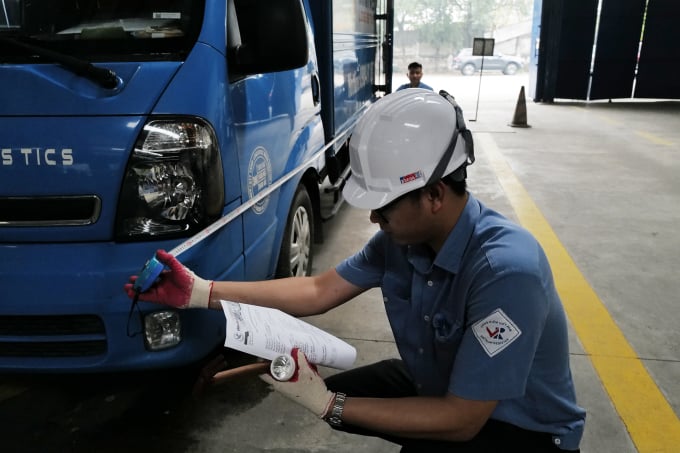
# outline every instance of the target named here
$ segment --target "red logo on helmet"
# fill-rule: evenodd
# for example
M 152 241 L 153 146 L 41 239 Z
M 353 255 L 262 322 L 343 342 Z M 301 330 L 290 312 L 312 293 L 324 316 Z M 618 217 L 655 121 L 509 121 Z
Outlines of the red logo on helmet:
M 410 182 L 423 177 L 422 171 L 418 171 L 413 173 L 405 175 L 400 177 L 400 183 L 403 184 Z

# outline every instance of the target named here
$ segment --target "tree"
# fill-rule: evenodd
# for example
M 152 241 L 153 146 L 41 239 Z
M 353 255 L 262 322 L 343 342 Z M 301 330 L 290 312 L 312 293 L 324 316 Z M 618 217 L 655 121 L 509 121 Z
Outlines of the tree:
M 471 47 L 474 37 L 491 36 L 497 27 L 524 20 L 530 16 L 534 0 L 395 0 L 395 31 L 404 32 L 415 31 L 419 43 L 427 44 L 434 52 L 434 69 L 441 69 L 441 64 L 447 60 L 443 57 L 464 47 Z M 402 46 L 402 55 L 406 51 Z
M 452 43 L 460 40 L 460 27 L 455 21 L 456 13 L 455 3 L 448 0 L 395 0 L 395 31 L 404 32 L 415 32 L 418 42 L 429 44 L 434 51 L 435 71 L 442 60 L 446 60 L 440 56 L 449 54 L 453 51 Z M 402 40 L 402 55 L 405 54 L 404 44 Z

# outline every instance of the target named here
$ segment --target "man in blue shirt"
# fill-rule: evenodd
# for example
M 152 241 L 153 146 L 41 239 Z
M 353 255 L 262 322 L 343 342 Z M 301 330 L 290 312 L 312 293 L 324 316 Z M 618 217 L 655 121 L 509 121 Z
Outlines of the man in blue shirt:
M 407 76 L 410 82 L 402 85 L 398 87 L 396 91 L 399 91 L 408 88 L 418 88 L 430 90 L 434 90 L 431 87 L 421 82 L 421 79 L 423 75 L 422 65 L 417 62 L 413 62 L 408 65 L 408 69 Z
M 487 452 L 507 449 L 521 452 L 579 451 L 586 412 L 577 405 L 570 368 L 566 319 L 545 254 L 535 239 L 525 230 L 484 205 L 466 190 L 466 166 L 474 162 L 473 140 L 458 106 L 447 93 L 416 89 L 396 93 L 374 103 L 355 130 L 350 142 L 351 176 L 342 193 L 353 206 L 370 210 L 370 219 L 381 227 L 360 252 L 320 275 L 258 282 L 209 282 L 198 277 L 165 252 L 159 251 L 157 257 L 171 268 L 154 287 L 140 298 L 182 308 L 197 307 L 220 309 L 219 299 L 272 307 L 299 317 L 323 313 L 374 287 L 379 286 L 401 359 L 386 360 L 322 379 L 300 351 L 293 351 L 299 377 L 283 383 L 263 376 L 274 388 L 339 429 L 356 434 L 377 436 L 402 445 L 402 452 Z M 133 296 L 131 283 L 125 289 Z

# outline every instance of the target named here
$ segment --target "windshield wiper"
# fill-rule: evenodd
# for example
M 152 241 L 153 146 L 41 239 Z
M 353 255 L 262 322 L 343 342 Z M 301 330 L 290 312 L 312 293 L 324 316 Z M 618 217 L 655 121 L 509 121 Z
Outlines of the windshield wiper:
M 63 66 L 76 74 L 89 79 L 97 83 L 104 88 L 111 89 L 115 88 L 118 84 L 117 75 L 112 70 L 95 66 L 87 61 L 49 49 L 22 41 L 14 38 L 4 37 L 0 37 L 0 42 L 4 42 L 24 49 L 34 53 L 39 56 L 49 58 Z

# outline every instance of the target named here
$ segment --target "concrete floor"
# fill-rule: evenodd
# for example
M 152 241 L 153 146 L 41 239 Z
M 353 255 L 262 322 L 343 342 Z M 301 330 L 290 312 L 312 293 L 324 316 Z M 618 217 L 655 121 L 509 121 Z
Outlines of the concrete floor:
M 652 102 L 575 103 L 536 104 L 527 100 L 527 122 L 532 128 L 514 128 L 507 125 L 513 120 L 521 85 L 529 87 L 527 75 L 470 77 L 425 75 L 424 81 L 437 89 L 445 89 L 456 97 L 476 138 L 477 161 L 469 170 L 469 189 L 484 202 L 519 222 L 518 217 L 497 173 L 499 158 L 507 165 L 549 225 L 634 352 L 622 362 L 617 375 L 603 377 L 593 364 L 603 358 L 585 350 L 581 339 L 570 324 L 571 358 L 579 400 L 588 412 L 582 452 L 678 452 L 676 440 L 680 433 L 680 332 L 677 328 L 680 286 L 678 275 L 680 240 L 676 233 L 680 212 L 680 103 Z M 208 397 L 218 400 L 204 417 L 210 421 L 195 429 L 196 442 L 191 452 L 396 452 L 399 448 L 384 441 L 336 433 L 302 409 L 275 393 L 267 393 L 260 384 L 252 380 L 211 390 Z M 397 355 L 378 293 L 375 289 L 327 315 L 310 318 L 311 322 L 353 344 L 358 350 L 357 366 Z M 376 230 L 367 213 L 345 205 L 326 227 L 327 240 L 316 253 L 314 268 L 318 273 L 359 249 Z M 633 406 L 648 425 L 625 413 L 626 406 L 641 389 L 627 387 L 627 368 L 642 363 L 662 401 L 659 407 Z M 630 393 L 631 398 L 616 396 L 617 386 Z M 596 339 L 606 332 L 590 332 L 582 330 Z

